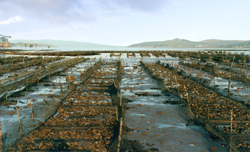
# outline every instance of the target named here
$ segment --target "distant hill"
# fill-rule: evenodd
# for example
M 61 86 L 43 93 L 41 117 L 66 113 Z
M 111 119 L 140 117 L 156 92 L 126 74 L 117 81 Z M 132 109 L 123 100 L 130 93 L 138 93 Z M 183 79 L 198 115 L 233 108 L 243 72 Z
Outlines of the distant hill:
M 182 39 L 174 39 L 172 40 L 160 41 L 146 42 L 135 44 L 130 45 L 129 47 L 146 47 L 165 48 L 250 48 L 250 41 L 232 40 L 222 40 L 212 39 L 200 41 L 196 41 L 198 42 Z
M 25 43 L 21 42 L 15 43 L 11 42 L 13 47 L 25 47 Z M 51 47 L 55 47 L 52 45 L 48 44 L 36 43 L 37 45 L 37 47 L 46 47 L 50 46 Z
M 55 40 L 46 39 L 42 40 L 10 40 L 9 39 L 10 43 L 15 43 L 13 44 L 18 43 L 18 44 L 27 43 L 37 43 L 38 45 L 47 47 L 49 46 L 62 47 L 100 47 L 109 46 L 107 45 L 97 44 L 85 42 L 70 41 L 60 40 Z
M 228 47 L 235 47 L 236 46 L 240 48 L 250 48 L 250 41 L 244 41 L 246 42 L 239 43 L 236 45 L 228 45 Z

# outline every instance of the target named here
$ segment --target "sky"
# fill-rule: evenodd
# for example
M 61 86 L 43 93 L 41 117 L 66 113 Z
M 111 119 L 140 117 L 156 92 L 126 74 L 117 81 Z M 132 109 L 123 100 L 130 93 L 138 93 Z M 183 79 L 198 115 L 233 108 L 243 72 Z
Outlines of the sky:
M 137 43 L 148 41 L 163 41 L 177 38 L 186 39 L 194 41 L 199 41 L 207 39 L 242 40 L 250 40 L 250 8 L 250 0 L 0 0 L 0 34 L 12 36 L 12 40 L 21 39 L 33 40 L 44 39 L 69 40 L 119 46 L 126 46 Z

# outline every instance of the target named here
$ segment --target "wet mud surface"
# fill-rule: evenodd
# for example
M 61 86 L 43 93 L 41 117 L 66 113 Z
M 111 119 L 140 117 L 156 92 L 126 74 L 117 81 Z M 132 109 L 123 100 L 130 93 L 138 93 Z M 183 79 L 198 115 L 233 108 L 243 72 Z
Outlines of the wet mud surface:
M 223 115 L 216 107 L 228 109 L 232 107 L 235 109 L 233 117 L 236 122 L 231 124 L 235 146 L 243 151 L 248 149 L 248 122 L 248 113 L 241 112 L 240 108 L 245 110 L 249 107 L 250 85 L 236 80 L 230 80 L 230 93 L 227 100 L 228 86 L 228 79 L 215 76 L 211 73 L 179 64 L 180 58 L 172 57 L 168 53 L 142 52 L 140 53 L 103 53 L 99 55 L 87 56 L 91 59 L 78 64 L 41 81 L 37 84 L 30 86 L 25 90 L 8 97 L 7 101 L 1 103 L 1 131 L 4 150 L 18 151 L 104 151 L 117 151 L 120 145 L 120 151 L 141 151 L 145 152 L 186 151 L 208 152 L 212 151 L 223 152 L 229 151 L 228 141 L 222 140 L 230 133 L 229 114 L 226 109 Z M 200 84 L 207 89 L 208 95 L 199 94 L 195 97 L 190 95 L 192 101 L 187 100 L 189 95 L 184 93 L 191 86 L 184 86 L 184 90 L 178 87 L 183 85 L 178 83 L 179 79 L 173 79 L 173 75 L 178 76 L 180 80 L 186 83 L 186 79 L 190 79 L 190 84 L 196 83 L 195 88 Z M 217 63 L 216 67 L 220 73 L 227 70 L 230 66 Z M 233 67 L 234 72 L 247 72 L 245 68 Z M 150 63 L 150 69 L 146 69 L 141 63 Z M 10 83 L 13 72 L 4 79 Z M 207 96 L 215 95 L 216 99 L 206 100 Z M 211 126 L 207 125 L 206 117 L 210 117 Z M 205 102 L 211 109 L 207 111 L 204 107 Z M 30 67 L 30 72 L 34 71 L 36 67 Z M 14 92 L 26 87 L 20 86 Z M 222 103 L 225 101 L 229 103 L 229 99 L 232 105 Z M 217 132 L 224 138 L 219 139 Z M 162 68 L 168 69 L 170 72 L 165 72 Z M 225 118 L 221 124 L 215 124 Z M 123 119 L 122 131 L 120 124 Z M 19 113 L 20 123 L 19 122 L 17 113 Z M 199 92 L 194 90 L 191 94 Z M 26 77 L 21 75 L 20 79 Z M 187 104 L 186 100 L 192 104 Z M 195 115 L 191 115 L 192 110 Z M 243 124 L 240 119 L 244 120 Z
M 139 141 L 143 146 L 143 150 L 148 150 L 153 148 L 157 151 L 210 151 L 210 147 L 216 149 L 215 151 L 228 151 L 228 147 L 224 141 L 211 139 L 211 134 L 202 127 L 194 124 L 186 115 L 185 107 L 179 98 L 171 93 L 161 92 L 161 86 L 157 80 L 152 79 L 146 71 L 139 64 L 140 59 L 134 60 L 124 60 L 123 64 L 124 66 L 124 70 L 120 87 L 123 93 L 123 97 L 131 101 L 126 105 L 129 109 L 126 110 L 124 121 L 127 127 L 132 130 L 122 136 L 127 139 Z M 143 93 L 148 96 L 137 95 L 138 93 Z M 153 60 L 149 60 L 149 62 L 156 62 Z M 155 97 L 151 95 L 155 93 Z
M 7 98 L 9 99 L 1 104 L 1 122 L 3 138 L 3 143 L 4 147 L 8 147 L 14 143 L 21 136 L 16 108 L 17 105 L 20 109 L 19 112 L 22 130 L 23 134 L 27 133 L 33 129 L 38 125 L 45 120 L 54 113 L 58 106 L 61 102 L 62 98 L 65 98 L 72 89 L 68 90 L 68 82 L 66 82 L 66 78 L 69 74 L 74 76 L 79 81 L 80 74 L 80 70 L 83 71 L 87 68 L 94 64 L 94 61 L 86 61 L 75 66 L 77 67 L 70 68 L 66 71 L 50 78 L 50 80 L 46 80 L 39 83 L 38 85 L 30 87 L 25 91 L 23 91 L 13 97 Z M 32 118 L 30 104 L 32 105 L 33 115 L 34 120 Z M 54 99 L 52 98 L 54 93 Z M 61 82 L 61 87 L 59 86 Z M 62 92 L 60 91 L 62 87 Z M 77 83 L 77 81 L 74 82 Z

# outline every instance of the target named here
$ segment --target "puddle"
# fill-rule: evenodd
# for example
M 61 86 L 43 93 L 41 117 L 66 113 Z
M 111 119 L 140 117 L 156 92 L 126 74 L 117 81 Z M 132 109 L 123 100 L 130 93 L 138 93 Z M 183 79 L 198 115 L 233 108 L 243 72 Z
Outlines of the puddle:
M 137 97 L 141 100 L 134 100 L 133 102 L 127 103 L 131 105 L 132 105 L 136 104 L 135 105 L 141 104 L 141 105 L 156 106 L 167 106 L 165 107 L 169 106 L 173 106 L 169 104 L 163 104 L 164 101 L 166 101 L 166 99 L 162 99 L 162 100 L 159 98 L 155 99 L 157 98 L 155 98 L 152 99 L 151 97 L 151 100 L 147 98 L 149 97 L 144 97 L 144 100 L 143 98 L 142 100 L 143 97 Z
M 174 128 L 183 129 L 187 129 L 186 124 L 182 123 L 180 123 L 175 125 L 165 124 L 160 123 L 156 123 L 156 124 L 158 127 L 159 128 Z
M 146 114 L 142 114 L 134 113 L 130 113 L 130 115 L 142 116 L 146 116 Z

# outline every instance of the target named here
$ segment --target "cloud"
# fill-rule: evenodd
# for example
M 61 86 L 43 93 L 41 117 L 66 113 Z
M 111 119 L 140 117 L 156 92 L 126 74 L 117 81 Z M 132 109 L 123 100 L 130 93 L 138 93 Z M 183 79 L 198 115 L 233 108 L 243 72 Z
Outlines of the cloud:
M 80 23 L 94 22 L 105 17 L 110 17 L 114 15 L 116 16 L 125 15 L 129 16 L 138 13 L 138 12 L 143 13 L 150 13 L 159 11 L 163 7 L 167 0 L 115 0 L 56 0 L 0 0 L 0 16 L 10 16 L 18 13 L 19 15 L 23 16 L 27 20 L 35 20 L 33 19 L 47 21 L 53 24 L 67 24 L 79 22 Z
M 0 21 L 0 24 L 9 24 L 15 22 L 19 22 L 23 20 L 24 19 L 20 16 L 14 16 L 16 17 L 11 17 L 4 21 Z
M 82 0 L 0 0 L 0 17 L 3 16 L 13 15 L 13 13 L 17 13 L 25 17 L 26 20 L 34 20 L 49 22 L 53 24 L 67 24 L 73 22 L 90 22 L 95 21 L 96 17 L 88 12 L 87 6 L 83 6 L 80 2 Z
M 139 12 L 150 13 L 159 11 L 164 5 L 167 1 L 168 0 L 113 0 L 109 1 L 108 5 L 115 7 L 119 9 L 124 8 L 126 8 L 132 11 Z M 98 1 L 102 2 L 104 5 L 104 1 L 100 0 Z

